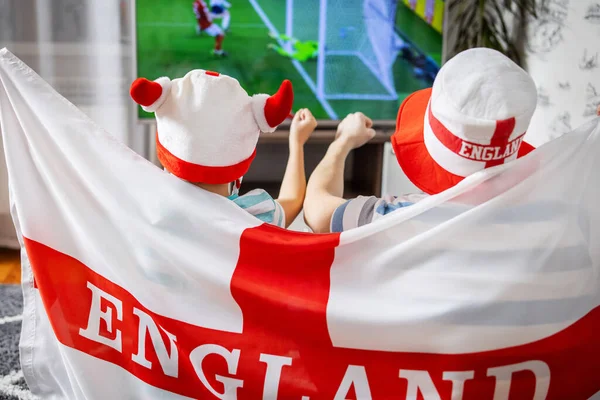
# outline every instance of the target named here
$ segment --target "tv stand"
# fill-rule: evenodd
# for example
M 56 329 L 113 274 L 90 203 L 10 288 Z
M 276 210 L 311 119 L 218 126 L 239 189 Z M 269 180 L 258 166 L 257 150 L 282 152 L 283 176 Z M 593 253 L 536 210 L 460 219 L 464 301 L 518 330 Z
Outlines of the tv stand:
M 393 131 L 389 129 L 380 129 L 372 140 L 361 148 L 353 150 L 347 161 L 344 176 L 344 198 L 351 198 L 361 195 L 381 195 L 384 143 L 388 141 Z M 280 127 L 276 132 L 261 134 L 257 148 L 257 155 L 249 171 L 244 177 L 241 193 L 257 188 L 264 188 L 272 197 L 277 198 L 287 162 L 288 156 L 288 142 L 289 130 L 285 127 Z M 307 179 L 323 157 L 329 145 L 335 139 L 336 129 L 317 129 L 305 145 L 305 166 Z M 150 160 L 159 165 L 156 155 L 154 139 L 155 125 L 149 124 L 148 131 L 150 146 L 149 152 Z
M 360 148 L 353 150 L 347 161 L 344 176 L 344 198 L 351 198 L 360 195 L 381 195 L 382 171 L 384 143 L 390 139 L 391 131 L 378 131 L 376 136 L 368 143 Z M 280 129 L 270 134 L 263 134 L 259 140 L 256 159 L 244 179 L 242 187 L 242 192 L 260 187 L 268 191 L 275 199 L 278 195 L 279 187 L 285 170 L 288 154 L 288 143 L 289 129 Z M 335 137 L 336 130 L 316 130 L 305 146 L 305 166 L 307 179 L 326 153 L 328 147 Z

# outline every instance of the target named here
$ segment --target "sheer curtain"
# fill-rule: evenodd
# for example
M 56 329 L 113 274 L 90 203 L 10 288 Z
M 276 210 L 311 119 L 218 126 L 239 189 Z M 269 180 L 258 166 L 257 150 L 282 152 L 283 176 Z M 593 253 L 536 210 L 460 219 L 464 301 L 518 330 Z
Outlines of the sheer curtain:
M 0 48 L 6 47 L 30 66 L 64 96 L 86 113 L 102 127 L 143 156 L 147 157 L 148 142 L 144 130 L 135 125 L 135 106 L 128 96 L 128 86 L 134 78 L 133 27 L 133 0 L 0 0 Z M 0 151 L 0 246 L 17 247 L 17 243 L 9 212 L 9 205 L 7 175 L 3 151 Z

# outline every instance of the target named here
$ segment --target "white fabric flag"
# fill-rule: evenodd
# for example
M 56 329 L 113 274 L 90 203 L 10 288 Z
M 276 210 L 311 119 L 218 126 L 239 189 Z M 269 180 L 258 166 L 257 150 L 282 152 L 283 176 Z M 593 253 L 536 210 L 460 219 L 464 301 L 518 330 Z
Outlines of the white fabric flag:
M 515 162 L 475 174 L 452 189 L 394 213 L 376 223 L 340 234 L 316 235 L 286 231 L 261 223 L 226 199 L 200 190 L 162 171 L 109 136 L 7 50 L 0 51 L 0 117 L 9 175 L 13 218 L 23 246 L 25 312 L 21 343 L 23 372 L 33 392 L 47 399 L 347 399 L 588 399 L 600 391 L 600 157 L 600 131 L 597 120 Z

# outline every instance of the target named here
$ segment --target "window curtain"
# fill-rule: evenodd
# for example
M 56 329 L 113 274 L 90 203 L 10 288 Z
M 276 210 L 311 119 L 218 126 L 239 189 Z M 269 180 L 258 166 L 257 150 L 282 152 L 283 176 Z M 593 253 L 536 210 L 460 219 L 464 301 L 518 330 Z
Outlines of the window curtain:
M 128 88 L 135 75 L 133 47 L 134 40 L 132 0 L 0 0 L 0 48 L 6 47 L 30 66 L 59 92 L 86 113 L 102 127 L 143 156 L 148 157 L 148 144 L 144 130 L 135 124 L 135 106 L 128 96 Z M 10 213 L 7 174 L 3 151 L 0 151 L 0 247 L 18 247 Z

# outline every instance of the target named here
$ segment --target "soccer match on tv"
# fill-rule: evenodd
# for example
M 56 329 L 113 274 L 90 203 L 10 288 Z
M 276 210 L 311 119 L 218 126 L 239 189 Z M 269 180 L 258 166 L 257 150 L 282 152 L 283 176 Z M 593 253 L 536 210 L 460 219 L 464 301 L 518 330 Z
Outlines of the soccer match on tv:
M 600 29 L 600 0 L 0 0 L 0 400 L 389 400 L 600 400 Z
M 296 108 L 309 108 L 318 120 L 339 120 L 349 113 L 360 110 L 375 120 L 393 120 L 402 101 L 415 90 L 431 86 L 441 63 L 444 0 L 171 0 L 137 0 L 136 5 L 137 54 L 138 75 L 153 79 L 163 76 L 181 77 L 194 68 L 216 71 L 236 78 L 248 93 L 274 93 L 283 79 L 290 79 L 294 86 Z M 153 116 L 139 109 L 139 116 L 146 119 Z

